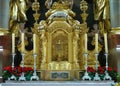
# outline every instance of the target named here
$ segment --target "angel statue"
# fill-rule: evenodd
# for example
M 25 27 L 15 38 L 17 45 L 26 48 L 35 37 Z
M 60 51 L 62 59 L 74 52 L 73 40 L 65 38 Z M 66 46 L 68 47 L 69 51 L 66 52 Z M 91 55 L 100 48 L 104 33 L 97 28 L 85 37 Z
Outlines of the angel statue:
M 68 4 L 69 8 L 72 9 L 74 2 L 73 0 L 64 0 L 64 3 Z
M 29 0 L 10 0 L 10 4 L 9 2 L 10 6 L 9 4 L 10 8 L 9 21 L 9 28 L 10 32 L 17 34 L 15 35 L 18 36 L 21 30 L 22 31 L 23 31 L 25 23 L 27 20 L 26 11 L 29 7 Z
M 45 5 L 48 9 L 50 9 L 52 4 L 53 0 L 46 0 Z
M 97 22 L 98 20 L 99 29 L 101 34 L 103 34 L 105 32 L 109 32 L 110 30 L 110 1 L 108 0 L 93 0 L 94 2 L 94 18 Z

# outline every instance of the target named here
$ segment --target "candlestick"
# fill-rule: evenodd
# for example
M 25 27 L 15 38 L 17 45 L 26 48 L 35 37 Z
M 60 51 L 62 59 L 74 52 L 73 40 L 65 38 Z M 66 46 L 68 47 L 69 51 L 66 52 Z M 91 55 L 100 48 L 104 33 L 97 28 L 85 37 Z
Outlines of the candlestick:
M 12 54 L 16 53 L 15 52 L 15 35 L 16 34 L 12 33 Z
M 84 53 L 85 61 L 85 72 L 83 77 L 81 78 L 84 80 L 91 80 L 91 77 L 89 75 L 87 71 L 88 65 L 87 61 L 88 63 L 87 59 L 88 61 L 88 53 Z
M 105 53 L 106 61 L 106 68 L 105 73 L 104 80 L 112 80 L 112 79 L 108 72 L 108 53 Z
M 14 70 L 14 58 L 16 54 L 14 53 L 12 53 L 12 73 Z M 13 74 L 12 75 L 8 80 L 17 80 L 16 76 Z
M 22 48 L 22 53 L 24 53 L 24 46 L 25 48 L 24 43 L 24 33 L 21 34 L 21 38 L 22 44 L 21 42 Z
M 105 49 L 105 53 L 108 53 L 108 48 L 107 37 L 107 33 L 104 33 L 104 39 Z
M 95 52 L 96 62 L 96 71 L 94 79 L 96 81 L 100 81 L 100 78 L 98 72 L 98 55 L 100 54 L 96 53 Z
M 97 54 L 98 52 L 98 34 L 96 32 L 95 37 L 95 50 Z
M 33 34 L 33 53 L 36 54 L 36 34 Z
M 85 53 L 87 53 L 87 34 L 85 34 L 84 38 L 85 36 Z
M 37 54 L 33 54 L 34 60 L 34 67 L 33 65 L 34 69 L 33 76 L 32 75 L 31 80 L 39 80 L 39 77 L 37 76 L 36 67 L 36 62 Z
M 25 75 L 23 70 L 20 77 L 19 76 L 19 81 L 26 81 Z M 22 52 L 21 54 L 22 56 L 22 63 L 21 61 L 22 71 L 24 67 L 24 59 L 25 53 Z

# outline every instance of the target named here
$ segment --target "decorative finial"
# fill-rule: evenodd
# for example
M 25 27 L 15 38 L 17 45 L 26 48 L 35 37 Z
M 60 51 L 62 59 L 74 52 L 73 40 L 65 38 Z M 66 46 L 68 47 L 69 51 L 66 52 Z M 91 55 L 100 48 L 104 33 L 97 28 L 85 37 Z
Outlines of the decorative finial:
M 39 26 L 38 22 L 40 15 L 38 12 L 40 8 L 40 5 L 38 1 L 36 0 L 34 0 L 33 4 L 32 5 L 32 10 L 36 12 L 33 14 L 33 16 L 35 20 L 33 32 L 36 33 L 36 30 Z
M 80 8 L 83 13 L 81 15 L 83 22 L 84 23 L 86 23 L 86 19 L 88 15 L 86 12 L 88 8 L 88 5 L 86 1 L 84 0 L 82 0 L 80 3 Z

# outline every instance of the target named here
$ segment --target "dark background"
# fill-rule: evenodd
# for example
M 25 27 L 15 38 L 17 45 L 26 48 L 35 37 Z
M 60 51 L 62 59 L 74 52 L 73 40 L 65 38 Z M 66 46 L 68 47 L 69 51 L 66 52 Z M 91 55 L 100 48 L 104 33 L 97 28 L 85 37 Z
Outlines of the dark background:
M 95 23 L 94 18 L 93 9 L 93 5 L 92 0 L 86 0 L 88 3 L 88 11 L 87 12 L 89 15 L 87 19 L 88 27 L 90 28 L 90 32 L 94 23 Z M 77 15 L 73 18 L 80 21 L 81 22 L 82 22 L 81 19 L 82 21 L 80 14 L 82 13 L 80 9 L 80 1 L 82 0 L 74 0 L 74 4 L 72 9 L 76 14 Z M 28 18 L 28 21 L 26 23 L 26 27 L 30 28 L 29 29 L 29 32 L 30 30 L 31 32 L 30 27 L 33 27 L 33 23 L 35 22 L 32 14 L 34 13 L 32 10 L 31 6 L 27 11 L 26 14 Z M 45 6 L 45 1 L 47 0 L 38 0 L 38 1 L 40 4 L 40 8 L 39 12 L 41 15 L 39 21 L 42 20 L 46 19 L 45 14 L 47 11 L 48 10 Z M 53 0 L 53 2 L 57 1 L 59 0 Z M 31 0 L 32 3 L 34 0 Z

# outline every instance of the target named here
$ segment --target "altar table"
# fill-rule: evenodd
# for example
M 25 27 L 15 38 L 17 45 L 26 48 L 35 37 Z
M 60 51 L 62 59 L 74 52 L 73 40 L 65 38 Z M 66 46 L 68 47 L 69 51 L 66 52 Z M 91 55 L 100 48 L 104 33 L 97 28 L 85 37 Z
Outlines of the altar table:
M 114 86 L 114 82 L 112 81 L 6 81 L 8 82 L 2 83 L 2 86 Z

